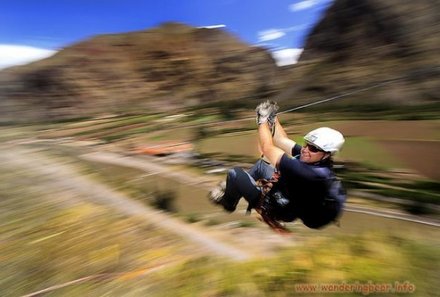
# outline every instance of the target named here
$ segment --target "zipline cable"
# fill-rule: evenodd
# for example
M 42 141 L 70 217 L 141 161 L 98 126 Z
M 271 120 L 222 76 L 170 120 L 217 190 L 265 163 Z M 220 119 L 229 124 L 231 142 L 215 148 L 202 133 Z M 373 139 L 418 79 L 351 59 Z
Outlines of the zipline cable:
M 389 80 L 367 87 L 355 90 L 338 95 L 309 103 L 299 106 L 286 110 L 277 113 L 277 115 L 287 113 L 293 111 L 299 110 L 304 108 L 312 106 L 331 101 L 335 100 L 355 94 L 366 91 L 371 89 L 380 87 L 394 82 L 402 79 L 405 77 L 401 77 Z
M 366 91 L 372 89 L 384 86 L 406 78 L 406 76 L 399 77 L 383 81 L 370 86 L 346 92 L 341 94 L 315 101 L 302 105 L 289 109 L 276 113 L 278 115 L 298 110 L 306 108 L 312 106 L 339 99 L 352 95 Z M 245 118 L 226 121 L 221 121 L 210 124 L 217 124 L 225 122 L 238 122 L 247 120 L 255 118 L 253 117 L 249 117 Z
M 391 79 L 385 80 L 367 87 L 360 88 L 327 98 L 312 102 L 292 108 L 276 113 L 278 115 L 306 108 L 312 106 L 332 101 L 363 92 L 369 90 L 387 85 L 403 79 L 407 78 L 407 76 L 398 77 Z M 244 118 L 219 121 L 186 125 L 182 126 L 173 128 L 178 129 L 198 127 L 203 126 L 216 125 L 225 123 L 236 122 L 248 121 L 256 118 L 254 117 L 246 117 Z

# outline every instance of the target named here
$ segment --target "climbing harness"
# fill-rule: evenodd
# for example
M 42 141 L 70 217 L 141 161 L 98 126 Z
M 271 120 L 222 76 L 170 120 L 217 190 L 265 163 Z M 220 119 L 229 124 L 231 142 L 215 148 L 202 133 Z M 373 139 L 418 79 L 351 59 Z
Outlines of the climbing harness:
M 259 220 L 264 222 L 277 233 L 284 235 L 290 234 L 292 232 L 281 223 L 272 217 L 274 216 L 270 213 L 271 209 L 271 197 L 270 193 L 274 186 L 278 181 L 280 176 L 279 172 L 275 172 L 270 179 L 260 179 L 256 181 L 256 185 L 260 190 L 261 194 L 257 202 L 253 204 L 249 203 L 246 212 L 247 215 L 250 215 L 252 209 L 254 209 L 260 216 Z

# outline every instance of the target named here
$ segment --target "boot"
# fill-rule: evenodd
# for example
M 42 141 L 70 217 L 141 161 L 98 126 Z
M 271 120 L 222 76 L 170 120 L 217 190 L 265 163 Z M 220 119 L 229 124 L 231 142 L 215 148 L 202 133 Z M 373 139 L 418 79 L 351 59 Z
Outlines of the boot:
M 219 184 L 219 185 L 210 191 L 208 196 L 211 202 L 215 204 L 222 205 L 222 203 L 224 200 L 226 186 L 226 182 L 224 181 L 220 183 Z
M 235 211 L 236 207 L 237 204 L 239 199 L 234 199 L 234 201 L 230 201 L 232 197 L 226 197 L 225 193 L 226 187 L 226 183 L 227 182 L 223 181 L 216 187 L 209 192 L 208 197 L 213 204 L 219 205 L 223 206 L 223 207 L 226 211 L 231 212 Z

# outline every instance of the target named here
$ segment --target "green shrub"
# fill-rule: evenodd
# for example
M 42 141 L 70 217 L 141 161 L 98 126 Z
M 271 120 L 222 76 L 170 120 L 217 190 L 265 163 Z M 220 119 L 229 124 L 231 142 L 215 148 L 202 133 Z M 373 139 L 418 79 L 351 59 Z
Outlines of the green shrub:
M 176 197 L 176 193 L 170 190 L 158 190 L 158 191 L 152 193 L 153 198 L 151 203 L 153 207 L 169 212 L 175 212 L 176 208 L 174 204 Z

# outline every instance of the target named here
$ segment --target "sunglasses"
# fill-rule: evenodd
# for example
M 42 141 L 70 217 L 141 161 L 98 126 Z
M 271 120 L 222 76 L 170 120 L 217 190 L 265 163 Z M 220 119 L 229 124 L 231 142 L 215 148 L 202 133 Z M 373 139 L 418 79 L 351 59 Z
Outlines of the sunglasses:
M 308 143 L 305 143 L 304 146 L 305 149 L 307 147 L 310 152 L 315 153 L 320 152 L 324 152 L 324 151 L 320 149 L 315 146 L 312 145 Z

